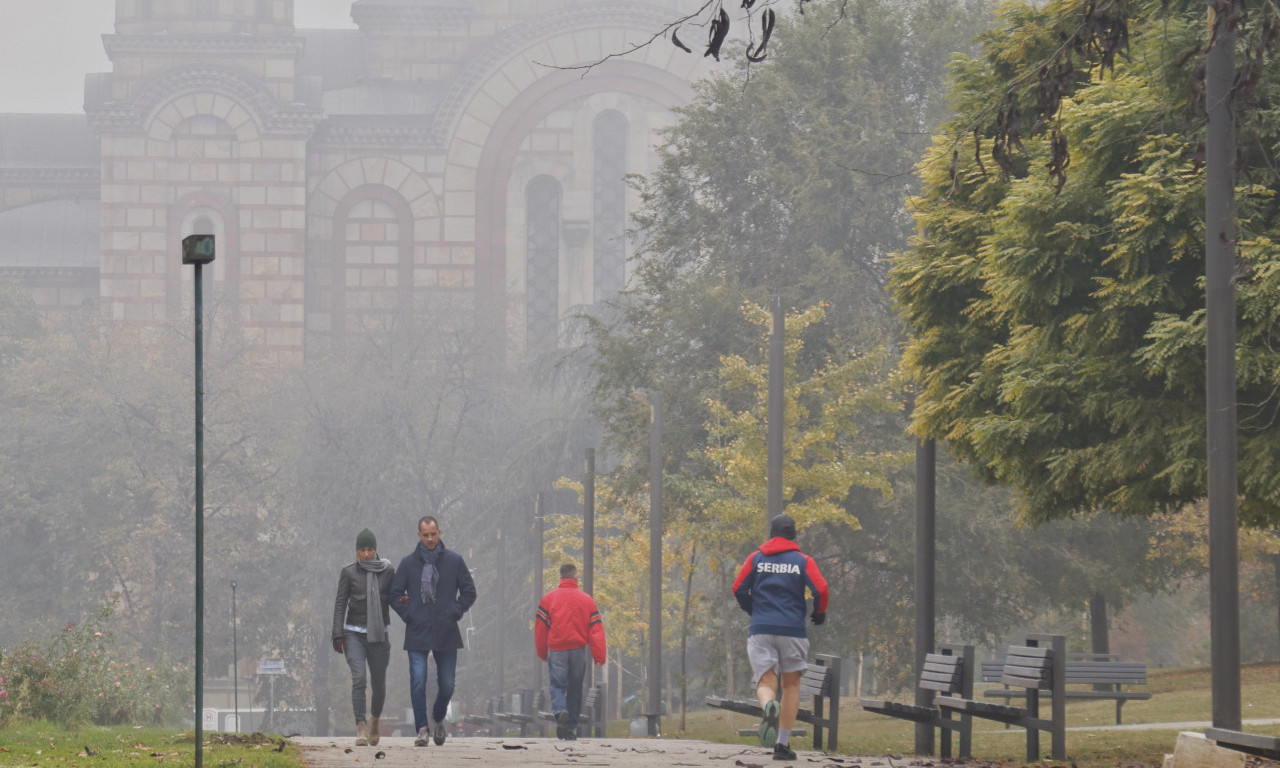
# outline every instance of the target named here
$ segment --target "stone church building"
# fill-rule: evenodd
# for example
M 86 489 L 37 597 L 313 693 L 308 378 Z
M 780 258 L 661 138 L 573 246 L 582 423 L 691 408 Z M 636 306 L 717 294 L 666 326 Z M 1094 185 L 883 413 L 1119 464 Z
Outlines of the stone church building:
M 102 36 L 112 71 L 85 77 L 84 115 L 0 115 L 0 278 L 25 285 L 50 317 L 92 308 L 117 321 L 156 325 L 180 317 L 191 301 L 191 268 L 180 265 L 179 240 L 196 231 L 217 235 L 218 259 L 205 271 L 207 290 L 234 313 L 254 350 L 266 360 L 295 364 L 340 336 L 385 329 L 405 319 L 463 318 L 487 340 L 511 350 L 548 350 L 564 342 L 566 318 L 623 287 L 630 249 L 623 228 L 637 201 L 623 175 L 653 170 L 658 132 L 672 120 L 671 108 L 686 102 L 704 59 L 659 40 L 626 56 L 615 55 L 656 35 L 688 9 L 682 0 L 356 0 L 350 10 L 358 30 L 295 29 L 293 0 L 116 0 L 115 30 Z

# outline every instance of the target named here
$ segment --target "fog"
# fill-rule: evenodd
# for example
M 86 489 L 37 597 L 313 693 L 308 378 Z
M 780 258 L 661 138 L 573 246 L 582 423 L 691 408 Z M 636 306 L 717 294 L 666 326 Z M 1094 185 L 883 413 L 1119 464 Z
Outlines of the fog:
M 737 566 L 759 543 L 762 432 L 759 311 L 775 293 L 816 319 L 793 363 L 805 417 L 818 424 L 828 403 L 871 402 L 821 423 L 799 462 L 828 460 L 790 500 L 816 517 L 801 535 L 833 583 L 831 619 L 816 635 L 823 651 L 846 656 L 850 690 L 885 691 L 910 680 L 915 484 L 896 349 L 905 332 L 886 292 L 890 255 L 908 247 L 913 167 L 943 116 L 946 44 L 920 43 L 921 74 L 872 60 L 858 76 L 886 78 L 874 88 L 841 91 L 864 48 L 892 49 L 889 23 L 872 47 L 850 23 L 811 32 L 810 47 L 847 46 L 775 83 L 769 70 L 737 70 L 730 88 L 692 88 L 717 65 L 709 58 L 648 51 L 590 72 L 564 70 L 650 38 L 682 0 L 644 0 L 631 28 L 581 1 L 436 3 L 368 2 L 370 32 L 353 27 L 349 0 L 296 0 L 303 45 L 261 4 L 253 17 L 182 19 L 155 33 L 144 18 L 108 62 L 100 38 L 115 25 L 109 0 L 0 1 L 0 415 L 0 664 L 32 641 L 67 659 L 111 652 L 155 698 L 157 711 L 94 713 L 97 720 L 187 722 L 193 657 L 194 515 L 202 513 L 206 707 L 255 709 L 241 730 L 264 729 L 269 702 L 281 708 L 273 727 L 294 733 L 352 733 L 348 668 L 329 645 L 335 586 L 361 528 L 375 531 L 379 553 L 396 564 L 415 547 L 418 518 L 438 517 L 445 545 L 465 556 L 480 596 L 463 621 L 456 710 L 479 711 L 490 697 L 547 684 L 532 647 L 535 603 L 562 561 L 583 562 L 584 454 L 597 451 L 597 596 L 606 617 L 610 716 L 636 716 L 647 684 L 649 391 L 661 388 L 666 406 L 663 678 L 671 712 L 707 693 L 746 690 L 745 620 L 728 593 Z M 1193 622 L 1203 600 L 1195 557 L 1159 538 L 1199 530 L 1193 509 L 1173 527 L 1101 515 L 1025 529 L 1014 493 L 986 485 L 940 450 L 940 637 L 993 647 L 1022 630 L 1063 632 L 1077 651 L 1106 638 L 1089 613 L 1110 611 L 1118 652 L 1157 664 L 1199 663 L 1207 649 L 1167 617 Z M 219 257 L 203 272 L 204 510 L 194 510 L 194 270 L 176 260 L 182 236 L 215 233 Z M 394 727 L 408 705 L 402 623 L 392 617 L 387 721 Z M 101 663 L 85 664 L 85 683 L 116 687 Z M 262 661 L 284 663 L 280 678 L 256 674 Z M 546 7 L 566 15 L 563 30 L 545 24 Z M 177 34 L 210 43 L 177 51 Z
M 113 33 L 115 16 L 112 0 L 43 0 L 36 2 L 21 0 L 0 0 L 0 16 L 6 20 L 0 27 L 0 83 L 4 83 L 0 100 L 0 112 L 33 113 L 77 113 L 82 110 L 85 73 L 109 71 L 110 64 L 103 47 L 101 35 Z M 295 23 L 299 28 L 334 29 L 354 27 L 350 14 L 351 0 L 297 0 L 294 7 Z

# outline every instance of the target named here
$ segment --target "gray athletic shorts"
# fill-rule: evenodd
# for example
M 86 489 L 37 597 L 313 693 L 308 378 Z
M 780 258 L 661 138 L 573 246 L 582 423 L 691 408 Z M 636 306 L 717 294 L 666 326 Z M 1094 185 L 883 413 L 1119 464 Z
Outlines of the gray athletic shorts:
M 806 638 L 767 634 L 757 634 L 748 637 L 747 650 L 753 677 L 753 684 L 757 684 L 765 672 L 780 669 L 782 674 L 806 670 L 807 666 L 807 658 L 810 641 Z

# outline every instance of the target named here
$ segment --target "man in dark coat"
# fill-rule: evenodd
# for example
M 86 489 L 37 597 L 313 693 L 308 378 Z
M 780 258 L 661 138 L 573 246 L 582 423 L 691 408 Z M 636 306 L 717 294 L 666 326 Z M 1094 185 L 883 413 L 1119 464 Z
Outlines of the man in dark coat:
M 437 520 L 425 515 L 418 523 L 418 544 L 413 552 L 401 560 L 390 589 L 391 606 L 406 624 L 404 647 L 408 654 L 410 673 L 410 695 L 415 720 L 416 746 L 426 746 L 430 737 L 439 746 L 445 742 L 444 722 L 455 685 L 457 651 L 463 647 L 458 622 L 475 601 L 476 591 L 473 579 L 461 555 L 445 547 Z M 438 687 L 429 722 L 426 707 L 426 685 L 428 658 L 434 654 L 437 670 Z

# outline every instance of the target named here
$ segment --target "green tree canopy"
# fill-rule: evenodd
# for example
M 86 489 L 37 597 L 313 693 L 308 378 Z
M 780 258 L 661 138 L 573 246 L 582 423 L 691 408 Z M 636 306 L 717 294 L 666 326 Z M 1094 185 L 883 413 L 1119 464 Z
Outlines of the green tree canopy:
M 1002 10 L 999 26 L 986 36 L 982 56 L 957 63 L 952 95 L 959 111 L 920 162 L 925 191 L 913 202 L 918 233 L 892 270 L 891 287 L 912 330 L 905 360 L 922 386 L 914 414 L 916 433 L 946 441 L 990 481 L 1009 484 L 1023 493 L 1027 518 L 1044 520 L 1100 510 L 1134 515 L 1174 509 L 1203 495 L 1205 487 L 1203 232 L 1204 184 L 1202 149 L 1205 125 L 1198 75 L 1205 27 L 1203 3 L 1142 4 L 1131 13 L 1131 56 L 1108 71 L 1081 71 L 1074 92 L 1062 102 L 1057 126 L 1072 148 L 1069 173 L 1061 192 L 1046 172 L 1057 138 L 1024 125 L 1012 172 L 1001 174 L 963 139 L 991 142 L 1000 116 L 988 110 L 1020 75 L 1047 57 L 1080 16 L 1077 3 L 1055 0 L 1041 6 L 1010 4 Z M 1238 339 L 1242 516 L 1257 522 L 1280 514 L 1280 430 L 1275 429 L 1280 360 L 1273 335 L 1280 310 L 1275 187 L 1280 128 L 1275 119 L 1280 71 L 1269 61 L 1248 103 L 1240 104 Z

